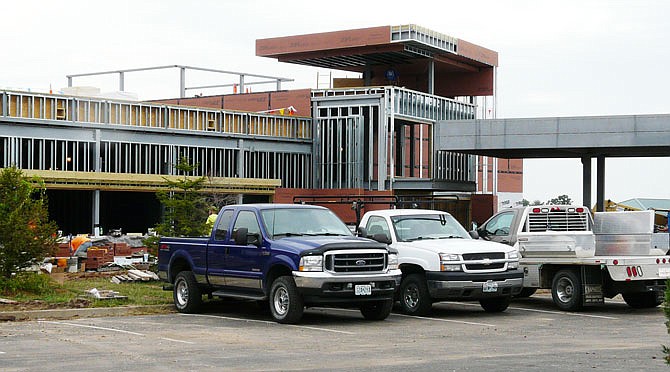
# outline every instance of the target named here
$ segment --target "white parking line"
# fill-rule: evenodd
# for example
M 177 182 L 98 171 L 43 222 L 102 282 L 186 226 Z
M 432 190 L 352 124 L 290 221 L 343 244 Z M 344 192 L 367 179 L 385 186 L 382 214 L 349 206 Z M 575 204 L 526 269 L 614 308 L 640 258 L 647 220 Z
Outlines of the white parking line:
M 111 328 L 94 326 L 88 325 L 79 324 L 63 322 L 47 321 L 37 321 L 40 323 L 44 323 L 62 325 L 70 325 L 68 326 L 87 328 L 102 330 L 129 334 L 140 336 L 144 336 L 146 335 L 140 333 L 129 331 Z
M 251 322 L 266 324 L 279 325 L 281 324 L 272 321 L 268 321 L 260 320 L 239 318 L 222 316 L 211 315 L 203 314 L 185 314 L 181 313 L 180 315 L 186 316 L 207 317 L 238 321 Z M 355 333 L 351 332 L 324 328 L 307 326 L 297 325 L 291 325 L 287 324 L 286 326 L 303 329 L 308 329 L 327 332 L 337 333 L 351 335 L 355 335 Z
M 194 342 L 179 340 L 169 338 L 161 337 L 162 340 L 165 340 L 180 343 L 191 344 L 195 344 Z
M 619 318 L 607 316 L 595 315 L 579 313 L 571 312 L 553 311 L 547 310 L 535 309 L 516 307 L 508 307 L 508 309 L 518 310 L 525 311 L 542 313 L 551 314 L 571 316 L 576 316 L 594 318 L 613 320 L 619 320 Z M 475 304 L 466 303 L 458 302 L 442 302 L 444 303 L 455 304 L 465 306 L 474 306 L 478 307 L 481 305 Z
M 484 326 L 494 327 L 495 325 L 491 324 L 474 322 L 462 321 L 449 319 L 435 318 L 416 316 L 402 314 L 392 313 L 390 316 L 408 317 L 411 318 L 426 320 L 440 321 L 445 322 L 456 323 L 473 325 Z M 327 308 L 329 310 L 343 311 L 354 312 L 359 312 L 356 310 L 337 308 Z M 326 308 L 314 308 L 312 309 L 317 309 L 326 310 Z
M 107 331 L 123 333 L 128 334 L 145 337 L 146 335 L 141 333 L 112 328 L 107 327 L 103 327 L 88 325 L 72 323 L 65 322 L 47 321 L 38 321 L 38 323 L 44 323 L 62 325 L 66 325 L 76 327 L 87 328 Z M 188 341 L 183 341 L 167 338 L 160 338 L 168 341 L 191 344 L 195 344 Z

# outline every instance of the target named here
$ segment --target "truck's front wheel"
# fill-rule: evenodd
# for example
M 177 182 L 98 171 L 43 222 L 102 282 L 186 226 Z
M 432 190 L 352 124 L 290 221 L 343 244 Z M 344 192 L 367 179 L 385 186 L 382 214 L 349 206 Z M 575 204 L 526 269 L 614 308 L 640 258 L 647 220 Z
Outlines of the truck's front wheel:
M 432 309 L 432 299 L 429 293 L 424 275 L 420 274 L 410 274 L 403 279 L 400 288 L 400 293 L 399 295 L 402 312 L 409 315 L 425 315 Z
M 198 311 L 202 303 L 202 293 L 192 272 L 190 271 L 182 271 L 175 277 L 173 296 L 175 305 L 178 311 L 182 313 L 194 313 Z
M 556 306 L 565 311 L 578 311 L 583 307 L 582 296 L 582 287 L 580 278 L 577 272 L 573 270 L 566 269 L 562 270 L 559 270 L 555 275 L 552 282 L 552 299 Z
M 635 293 L 623 294 L 622 296 L 624 300 L 630 307 L 639 309 L 646 308 L 652 308 L 658 306 L 663 302 L 658 299 L 656 292 L 646 292 L 644 293 Z
M 483 299 L 479 301 L 481 306 L 486 312 L 490 312 L 492 313 L 505 311 L 508 307 L 510 303 L 511 297 L 496 297 L 498 298 Z
M 274 281 L 271 287 L 269 305 L 272 317 L 279 323 L 290 324 L 295 324 L 301 319 L 304 311 L 304 302 L 298 291 L 293 277 L 289 276 L 281 276 Z
M 360 308 L 361 313 L 365 319 L 370 320 L 383 320 L 387 318 L 390 314 L 393 306 L 393 300 L 380 300 L 382 301 L 369 302 L 363 303 Z

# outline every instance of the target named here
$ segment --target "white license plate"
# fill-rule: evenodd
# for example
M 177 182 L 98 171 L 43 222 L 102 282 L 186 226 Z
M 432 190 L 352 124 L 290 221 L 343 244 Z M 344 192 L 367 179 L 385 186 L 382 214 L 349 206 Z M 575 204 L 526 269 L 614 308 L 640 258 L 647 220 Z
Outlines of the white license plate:
M 662 267 L 658 269 L 658 273 L 659 277 L 664 278 L 670 278 L 670 268 L 669 268 Z
M 355 291 L 355 295 L 371 295 L 372 293 L 371 289 L 371 285 L 355 285 L 354 287 Z
M 488 281 L 484 283 L 483 284 L 483 292 L 487 293 L 496 292 L 497 292 L 498 286 L 498 282 Z

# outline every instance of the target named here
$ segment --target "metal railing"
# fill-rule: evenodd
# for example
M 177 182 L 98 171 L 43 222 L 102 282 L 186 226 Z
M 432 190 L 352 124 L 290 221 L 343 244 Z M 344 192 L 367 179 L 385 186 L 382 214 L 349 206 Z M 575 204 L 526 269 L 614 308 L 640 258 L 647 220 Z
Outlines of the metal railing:
M 149 104 L 138 102 L 107 100 L 95 98 L 78 97 L 26 92 L 0 91 L 0 116 L 34 120 L 43 120 L 120 125 L 171 130 L 199 131 L 299 139 L 312 139 L 312 119 L 308 117 L 284 116 L 257 113 L 198 108 L 182 106 Z

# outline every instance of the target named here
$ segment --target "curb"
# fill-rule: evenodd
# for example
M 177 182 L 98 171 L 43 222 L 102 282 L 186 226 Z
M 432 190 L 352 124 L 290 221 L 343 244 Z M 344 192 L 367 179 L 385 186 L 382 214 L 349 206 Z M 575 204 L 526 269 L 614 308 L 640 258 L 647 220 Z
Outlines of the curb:
M 168 305 L 127 306 L 111 307 L 86 308 L 66 309 L 29 310 L 7 311 L 0 312 L 0 321 L 26 321 L 46 319 L 61 319 L 59 320 L 78 318 L 103 317 L 137 315 L 154 314 L 171 313 L 176 311 L 174 305 Z

